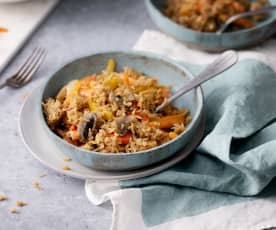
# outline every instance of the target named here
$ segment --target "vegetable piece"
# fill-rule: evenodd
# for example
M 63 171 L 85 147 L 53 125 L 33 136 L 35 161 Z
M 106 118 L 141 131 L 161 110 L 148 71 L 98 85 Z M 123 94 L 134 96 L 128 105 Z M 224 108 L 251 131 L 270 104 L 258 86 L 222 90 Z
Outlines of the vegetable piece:
M 114 116 L 113 116 L 112 112 L 108 111 L 109 110 L 104 110 L 102 113 L 102 115 L 103 119 L 109 121 L 109 120 L 113 120 Z
M 160 126 L 159 124 L 159 128 L 163 129 L 167 129 L 172 127 L 174 124 L 179 123 L 184 123 L 185 119 L 183 115 L 184 114 L 178 114 L 176 115 L 172 115 L 159 118 L 159 121 L 158 119 Z
M 178 136 L 177 133 L 173 132 L 169 132 L 169 137 L 171 140 Z
M 72 131 L 76 131 L 77 130 L 77 126 L 73 124 L 72 126 L 71 124 L 70 130 Z
M 86 86 L 89 87 L 92 80 L 93 81 L 95 82 L 96 80 L 96 76 L 94 75 L 90 76 L 87 76 L 81 79 L 80 82 L 82 86 Z
M 119 79 L 117 77 L 113 76 L 111 77 L 110 78 L 106 83 L 107 86 L 114 90 L 116 88 L 119 86 Z
M 128 73 L 125 72 L 123 75 L 123 81 L 126 86 L 129 86 L 130 85 Z
M 151 87 L 152 88 L 149 88 L 140 92 L 140 94 L 145 95 L 143 94 L 154 93 L 156 92 L 156 89 L 155 89 Z
M 112 73 L 110 72 L 114 72 L 115 68 L 116 65 L 114 60 L 113 59 L 109 59 L 108 63 L 107 68 L 106 67 L 107 72 Z
M 3 27 L 0 27 L 0 33 L 8 32 L 8 29 Z
M 141 111 L 135 111 L 135 113 L 134 114 L 139 117 L 144 121 L 149 121 L 150 120 L 149 116 Z
M 131 133 L 130 132 L 126 132 L 123 136 L 119 136 L 117 137 L 117 141 L 120 145 L 121 144 L 125 145 L 129 143 L 131 137 Z
M 243 5 L 237 1 L 233 1 L 231 5 L 236 13 L 242 13 L 246 11 L 245 7 L 243 6 L 245 5 Z
M 79 125 L 78 126 L 78 131 L 81 141 L 85 142 L 87 140 L 90 138 L 91 138 L 92 132 L 95 133 L 96 125 L 97 121 L 97 117 L 95 113 L 86 113 L 80 121 Z
M 87 140 L 91 140 L 96 134 L 101 126 L 104 122 L 102 118 L 97 116 L 97 114 L 93 112 L 85 112 L 78 125 L 78 133 L 81 141 L 85 143 Z
M 98 105 L 95 103 L 90 99 L 88 99 L 87 104 L 88 102 L 89 109 L 90 111 L 94 111 L 98 109 Z
M 67 93 L 66 98 L 68 101 L 68 99 L 77 95 L 78 95 L 80 88 L 81 85 L 79 80 L 74 80 L 70 82 L 66 85 L 66 93 Z
M 255 24 L 251 21 L 250 20 L 245 18 L 240 18 L 242 19 L 239 19 L 233 22 L 234 25 L 240 26 L 246 28 L 251 28 L 255 26 Z
M 117 132 L 122 136 L 123 136 L 128 132 L 128 128 L 133 120 L 136 119 L 132 116 L 123 116 L 119 118 L 116 118 L 116 120 Z

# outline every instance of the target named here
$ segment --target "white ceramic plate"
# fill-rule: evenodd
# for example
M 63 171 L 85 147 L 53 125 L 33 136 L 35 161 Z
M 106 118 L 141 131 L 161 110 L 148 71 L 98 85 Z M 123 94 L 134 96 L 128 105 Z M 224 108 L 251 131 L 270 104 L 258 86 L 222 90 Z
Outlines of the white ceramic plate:
M 36 108 L 39 91 L 41 89 L 36 89 L 29 97 L 24 104 L 19 115 L 19 128 L 22 139 L 26 147 L 33 156 L 44 165 L 60 173 L 73 177 L 83 179 L 88 179 L 100 181 L 107 180 L 122 180 L 133 179 L 148 176 L 159 172 L 179 162 L 188 156 L 197 145 L 203 136 L 204 128 L 204 118 L 202 121 L 198 129 L 197 134 L 192 140 L 184 149 L 165 161 L 145 168 L 131 171 L 114 172 L 100 171 L 86 167 L 76 162 L 64 162 L 65 155 L 52 143 L 44 132 L 43 128 L 39 120 L 38 108 Z M 67 164 L 72 170 L 65 170 L 61 169 Z

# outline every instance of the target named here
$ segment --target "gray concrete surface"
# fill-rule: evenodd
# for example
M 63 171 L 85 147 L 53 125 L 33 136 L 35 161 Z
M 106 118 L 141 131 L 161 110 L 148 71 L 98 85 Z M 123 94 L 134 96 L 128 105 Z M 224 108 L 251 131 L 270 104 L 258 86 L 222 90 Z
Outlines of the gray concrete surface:
M 87 199 L 84 192 L 84 181 L 67 177 L 49 170 L 33 158 L 25 148 L 19 136 L 17 125 L 19 110 L 24 101 L 24 97 L 43 82 L 49 75 L 66 62 L 81 56 L 90 54 L 96 51 L 107 50 L 130 49 L 144 29 L 155 27 L 145 11 L 144 2 L 140 0 L 63 0 L 57 8 L 41 26 L 7 69 L 0 77 L 1 82 L 16 70 L 18 66 L 34 47 L 41 46 L 47 48 L 48 52 L 47 59 L 34 80 L 30 84 L 19 90 L 6 88 L 0 91 L 0 193 L 8 196 L 10 200 L 0 203 L 0 230 L 12 230 L 16 229 L 25 230 L 61 230 L 65 229 L 76 230 L 88 229 L 97 230 L 108 229 L 111 223 L 111 217 L 112 209 L 109 203 L 99 207 L 91 204 Z M 8 213 L 8 208 L 15 207 L 16 200 L 23 200 L 29 205 L 20 209 L 20 214 L 16 215 Z M 32 186 L 37 179 L 45 189 L 40 192 Z M 39 178 L 40 173 L 46 173 L 47 177 Z
M 33 158 L 25 148 L 19 136 L 18 129 L 18 115 L 20 108 L 24 101 L 24 97 L 43 82 L 48 76 L 65 63 L 80 56 L 88 55 L 97 51 L 106 50 L 131 49 L 144 29 L 154 29 L 155 27 L 146 13 L 143 0 L 63 0 L 57 8 L 41 26 L 4 73 L 0 77 L 0 83 L 17 69 L 19 65 L 37 45 L 48 49 L 48 57 L 32 82 L 20 90 L 15 90 L 8 88 L 0 90 L 0 193 L 8 196 L 10 200 L 0 203 L 0 230 L 79 230 L 85 229 L 98 230 L 108 229 L 111 223 L 111 206 L 108 202 L 102 206 L 93 206 L 87 199 L 84 192 L 84 181 L 67 177 L 49 170 Z M 8 213 L 8 208 L 15 207 L 16 200 L 23 200 L 29 204 L 20 209 L 21 213 L 17 215 Z M 45 189 L 40 192 L 32 186 L 37 179 Z M 40 173 L 46 173 L 47 177 L 39 178 Z

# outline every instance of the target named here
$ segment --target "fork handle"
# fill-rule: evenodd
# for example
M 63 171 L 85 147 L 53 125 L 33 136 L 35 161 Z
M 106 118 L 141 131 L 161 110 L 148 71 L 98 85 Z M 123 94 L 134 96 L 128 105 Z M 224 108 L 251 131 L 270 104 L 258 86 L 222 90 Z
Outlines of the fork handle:
M 182 95 L 194 88 L 198 86 L 206 81 L 223 72 L 229 68 L 233 65 L 238 61 L 238 56 L 236 52 L 232 50 L 228 50 L 223 53 L 214 61 L 210 64 L 200 73 L 194 78 L 177 91 L 175 94 L 156 108 L 156 112 L 157 112 L 169 104 Z
M 5 82 L 1 84 L 0 85 L 0 89 L 5 88 L 3 87 L 7 86 L 7 83 Z

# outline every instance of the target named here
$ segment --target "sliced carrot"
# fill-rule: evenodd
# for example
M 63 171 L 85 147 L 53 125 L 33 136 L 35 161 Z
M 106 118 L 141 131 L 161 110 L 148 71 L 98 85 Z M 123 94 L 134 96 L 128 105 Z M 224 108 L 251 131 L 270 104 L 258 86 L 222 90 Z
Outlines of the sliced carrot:
M 8 29 L 3 27 L 0 27 L 0 33 L 4 32 L 8 32 Z
M 179 135 L 177 133 L 173 132 L 169 132 L 169 137 L 171 140 L 177 137 Z
M 128 132 L 126 134 L 122 136 L 118 136 L 117 138 L 117 142 L 120 144 L 126 145 L 127 144 L 128 144 L 131 138 L 131 134 L 132 133 Z
M 184 123 L 185 119 L 183 115 L 184 114 L 179 114 L 175 115 L 172 115 L 159 118 L 159 120 L 158 121 L 160 125 L 158 126 L 162 129 L 166 129 L 170 128 L 175 124 L 180 123 Z
M 75 131 L 77 130 L 77 126 L 73 124 L 72 126 L 71 124 L 70 130 Z
M 123 81 L 126 86 L 129 86 L 130 85 L 128 73 L 125 72 L 123 75 Z
M 93 75 L 91 78 L 91 80 L 95 82 L 97 79 L 96 75 Z
M 144 121 L 149 121 L 150 120 L 149 116 L 141 111 L 135 111 L 135 113 L 134 114 L 140 117 L 142 117 L 140 118 Z
M 245 7 L 240 3 L 237 1 L 233 1 L 232 4 L 231 4 L 236 13 L 242 13 L 246 11 Z
M 250 28 L 254 27 L 254 23 L 248 19 L 242 18 L 240 19 L 239 19 L 233 22 L 233 24 L 244 27 L 245 28 Z

